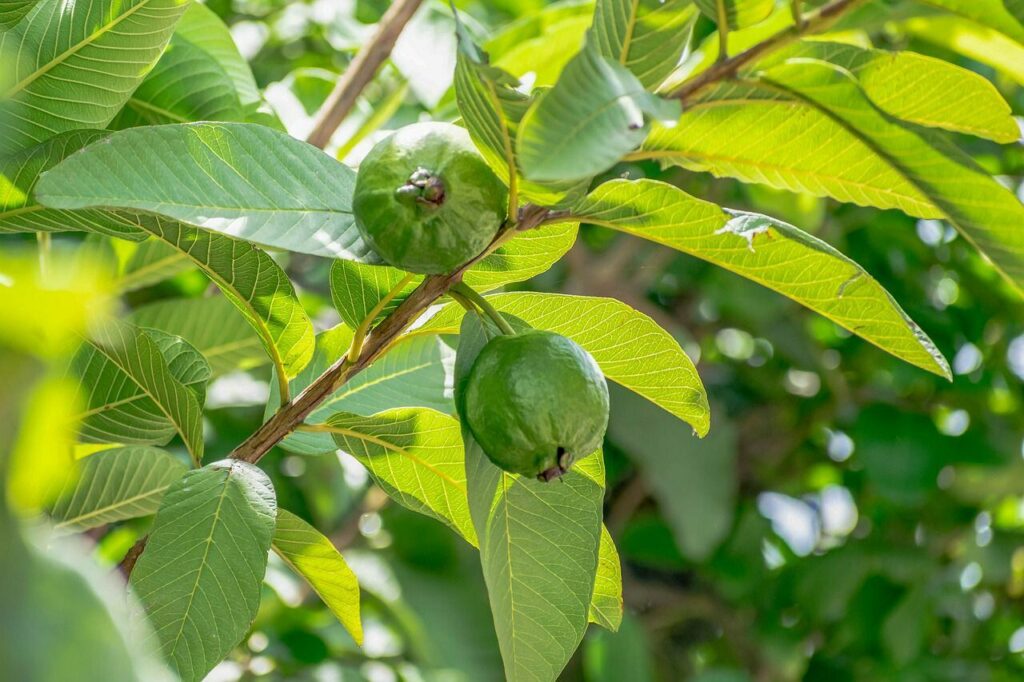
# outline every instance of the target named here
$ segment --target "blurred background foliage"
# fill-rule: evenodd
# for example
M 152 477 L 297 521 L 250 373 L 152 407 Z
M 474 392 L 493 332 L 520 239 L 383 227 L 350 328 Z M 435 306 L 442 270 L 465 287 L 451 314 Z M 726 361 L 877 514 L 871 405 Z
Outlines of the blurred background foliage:
M 631 237 L 584 225 L 580 241 L 559 265 L 522 288 L 617 297 L 658 320 L 696 360 L 714 407 L 712 435 L 698 441 L 683 424 L 624 391 L 616 391 L 605 456 L 608 468 L 607 523 L 622 552 L 626 617 L 618 634 L 593 628 L 562 678 L 590 682 L 715 682 L 901 680 L 1011 681 L 1024 677 L 1024 304 L 968 244 L 945 224 L 644 164 L 622 164 L 607 175 L 664 179 L 723 206 L 758 211 L 787 220 L 833 244 L 880 280 L 950 359 L 955 377 L 950 383 L 902 363 L 781 296 L 711 265 Z M 501 679 L 501 664 L 476 553 L 439 523 L 397 507 L 370 484 L 364 470 L 347 456 L 302 457 L 279 449 L 263 460 L 283 506 L 309 519 L 342 549 L 363 585 L 365 647 L 360 650 L 327 609 L 273 555 L 254 632 L 208 679 L 478 682 Z M 265 119 L 301 139 L 334 82 L 389 3 L 383 0 L 208 0 L 227 23 L 266 96 Z M 428 1 L 411 23 L 385 66 L 327 149 L 353 166 L 383 132 L 422 118 L 456 118 L 451 84 L 456 49 L 451 9 Z M 538 0 L 456 1 L 465 22 L 496 63 L 535 86 L 550 84 L 582 38 L 592 10 L 587 1 L 551 4 Z M 834 29 L 836 38 L 937 55 L 981 73 L 995 83 L 1017 114 L 1024 113 L 1024 74 L 1011 51 L 972 49 L 970 22 L 922 16 L 919 4 L 877 2 L 863 8 Z M 208 452 L 225 455 L 260 423 L 269 389 L 266 366 L 217 378 L 208 397 Z M 198 273 L 137 250 L 129 305 L 140 314 L 173 298 L 202 296 L 207 284 Z M 283 260 L 321 330 L 338 321 L 328 294 L 328 262 L 294 255 Z M 1024 147 L 963 137 L 960 142 L 976 160 L 1017 189 L 1024 174 Z M 96 555 L 107 564 L 117 563 L 145 527 L 131 523 L 97 535 Z M 695 60 L 714 26 L 700 21 L 691 44 Z M 82 251 L 83 242 L 60 234 L 54 250 Z

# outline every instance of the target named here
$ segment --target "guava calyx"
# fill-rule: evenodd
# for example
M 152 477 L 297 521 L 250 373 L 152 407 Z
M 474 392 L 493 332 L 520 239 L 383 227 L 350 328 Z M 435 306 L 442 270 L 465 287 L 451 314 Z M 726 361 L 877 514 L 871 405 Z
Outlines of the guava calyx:
M 442 178 L 426 168 L 418 167 L 409 177 L 405 184 L 396 189 L 396 196 L 405 201 L 412 201 L 425 207 L 438 208 L 443 204 L 446 198 L 447 189 Z

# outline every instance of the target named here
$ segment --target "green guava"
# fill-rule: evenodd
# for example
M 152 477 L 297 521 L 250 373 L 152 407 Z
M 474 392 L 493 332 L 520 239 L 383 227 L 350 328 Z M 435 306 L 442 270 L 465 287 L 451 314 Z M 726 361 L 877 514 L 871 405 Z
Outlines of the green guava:
M 548 331 L 531 330 L 520 334 L 499 336 L 488 342 L 480 352 L 469 373 L 462 405 L 464 418 L 473 436 L 493 463 L 506 471 L 548 481 L 563 475 L 575 460 L 589 455 L 600 447 L 608 424 L 609 400 L 606 381 L 595 361 L 584 349 L 568 338 Z
M 365 240 L 387 264 L 411 272 L 426 274 L 442 274 L 450 272 L 483 251 L 494 238 L 506 215 L 508 191 L 477 151 L 466 130 L 451 124 L 436 122 L 424 122 L 403 127 L 374 146 L 360 166 L 353 198 L 353 210 L 357 226 Z

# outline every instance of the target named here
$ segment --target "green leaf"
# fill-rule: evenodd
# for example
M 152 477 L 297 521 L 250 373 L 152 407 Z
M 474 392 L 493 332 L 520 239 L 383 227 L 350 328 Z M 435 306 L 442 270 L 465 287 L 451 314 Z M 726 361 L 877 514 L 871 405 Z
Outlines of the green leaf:
M 302 306 L 286 273 L 264 252 L 251 244 L 214 233 L 190 228 L 176 222 L 154 218 L 140 221 L 140 226 L 184 254 L 205 272 L 256 331 L 283 381 L 296 376 L 311 358 L 314 346 L 314 334 L 312 324 Z
M 476 545 L 476 538 L 466 499 L 466 474 L 459 422 L 450 416 L 429 410 L 416 408 L 391 410 L 368 417 L 345 413 L 337 413 L 328 418 L 323 428 L 332 435 L 338 447 L 362 463 L 381 487 L 394 499 L 409 509 L 435 518 L 448 525 L 470 543 Z
M 1006 75 L 1020 85 L 1024 85 L 1024 27 L 1013 32 L 1021 36 L 1016 40 L 988 26 L 956 16 L 935 15 L 909 18 L 898 25 L 904 32 L 918 39 L 989 66 Z
M 589 620 L 610 631 L 618 631 L 623 615 L 622 579 L 620 559 L 612 537 L 606 527 L 602 526 L 599 547 L 599 558 L 592 599 L 589 611 Z
M 0 157 L 0 234 L 14 232 L 44 232 L 77 231 L 96 232 L 130 240 L 142 239 L 145 235 L 136 229 L 131 220 L 111 212 L 92 209 L 80 211 L 57 210 L 44 207 L 34 198 L 34 190 L 40 174 L 58 164 L 65 158 L 85 146 L 107 136 L 110 132 L 91 130 L 78 130 L 57 135 L 46 141 L 9 157 Z
M 164 281 L 195 267 L 193 263 L 185 254 L 158 238 L 150 237 L 141 243 L 132 251 L 115 285 L 122 292 L 135 291 Z M 126 220 L 137 230 L 142 221 L 151 222 L 156 219 L 137 216 Z M 139 230 L 148 237 L 148 230 Z
M 66 2 L 62 0 L 40 0 L 13 29 L 0 34 L 0 60 L 14 67 L 0 78 L 0 118 L 10 122 L 0 143 L 0 155 L 26 148 L 62 132 L 84 128 L 103 128 L 111 121 L 163 51 L 179 18 L 189 4 L 187 0 L 97 0 L 90 2 Z
M 819 41 L 805 41 L 761 63 L 761 67 L 789 60 L 818 59 L 847 69 L 857 80 L 866 95 L 881 110 L 893 116 L 912 123 L 980 136 L 1000 142 L 1013 142 L 1020 138 L 1021 133 L 1011 114 L 1010 106 L 990 82 L 976 73 L 942 60 L 907 51 L 893 52 L 863 48 L 848 44 Z
M 37 186 L 36 195 L 43 204 L 55 208 L 82 208 L 97 207 L 133 209 L 155 213 L 198 227 L 268 246 L 315 255 L 377 262 L 360 238 L 350 208 L 356 173 L 312 146 L 277 131 L 254 124 L 234 123 L 194 123 L 129 129 L 112 134 L 101 144 L 91 145 L 46 173 Z
M 242 107 L 231 78 L 215 57 L 176 33 L 153 69 L 134 92 L 110 127 L 116 130 L 137 126 L 204 121 L 238 121 L 243 119 Z
M 540 96 L 523 118 L 516 140 L 519 161 L 525 177 L 538 181 L 566 181 L 583 179 L 607 170 L 625 154 L 638 146 L 650 132 L 650 118 L 677 118 L 680 103 L 663 100 L 645 91 L 639 80 L 623 66 L 600 55 L 594 47 L 588 45 L 567 64 L 555 86 Z
M 146 547 L 131 574 L 130 589 L 144 607 L 164 655 L 183 680 L 198 682 L 233 649 L 249 630 L 259 606 L 261 586 L 274 531 L 277 508 L 273 487 L 267 475 L 254 465 L 236 460 L 225 460 L 189 472 L 166 491 Z
M 150 447 L 120 447 L 102 451 L 81 460 L 81 466 L 75 481 L 64 488 L 50 513 L 55 530 L 77 532 L 127 519 L 150 515 L 156 512 L 165 490 L 185 473 L 187 468 L 177 459 L 165 451 Z
M 592 355 L 607 378 L 637 393 L 688 423 L 702 436 L 707 433 L 710 422 L 706 393 L 694 366 L 673 338 L 647 316 L 614 299 L 539 293 L 509 293 L 488 296 L 488 301 L 502 312 L 519 318 L 532 327 L 556 332 L 572 339 Z M 413 333 L 458 334 L 463 309 L 453 303 Z
M 694 197 L 673 186 L 653 180 L 630 181 L 615 180 L 600 186 L 575 208 L 581 219 L 648 239 L 714 263 L 792 298 L 906 362 L 948 378 L 951 374 L 944 358 L 920 328 L 907 316 L 888 292 L 867 272 L 826 243 L 783 222 L 755 214 L 728 210 Z
M 702 13 L 717 24 L 725 23 L 730 30 L 743 28 L 757 23 L 767 18 L 775 7 L 775 0 L 693 0 Z
M 686 431 L 684 426 L 667 413 L 625 391 L 613 390 L 608 437 L 626 452 L 637 465 L 660 509 L 665 522 L 672 528 L 676 543 L 683 555 L 695 561 L 706 561 L 732 529 L 738 484 L 737 463 L 737 440 L 734 428 L 727 420 L 718 420 L 706 439 L 698 440 Z
M 591 38 L 602 55 L 625 66 L 634 74 L 645 88 L 656 88 L 678 64 L 688 41 L 696 14 L 693 3 L 688 0 L 598 0 L 595 7 Z
M 196 462 L 201 460 L 203 450 L 202 407 L 209 367 L 195 349 L 180 339 L 154 330 L 146 331 L 127 323 L 111 320 L 95 329 L 91 340 L 85 343 L 73 361 L 72 372 L 80 377 L 89 394 L 85 395 L 87 411 L 82 414 L 82 436 L 91 442 L 146 443 L 165 444 L 177 431 Z
M 1024 17 L 1009 11 L 1009 2 L 1002 0 L 922 0 L 927 4 L 941 8 L 972 21 L 980 25 L 994 30 L 1024 45 Z
M 395 407 L 426 408 L 445 413 L 453 412 L 448 366 L 450 367 L 452 350 L 435 337 L 415 337 L 399 342 L 367 369 L 357 374 L 325 400 L 305 420 L 311 424 L 322 422 L 338 411 L 369 416 Z M 291 382 L 292 393 L 297 394 L 344 354 L 353 338 L 350 328 L 341 325 L 317 335 L 314 355 L 308 366 Z M 329 434 L 297 431 L 288 435 L 280 444 L 285 449 L 302 454 L 316 454 L 335 451 L 337 447 Z M 271 414 L 279 403 L 276 386 L 272 386 L 266 414 Z
M 302 576 L 360 646 L 364 640 L 360 616 L 360 598 L 357 578 L 332 542 L 312 526 L 299 517 L 283 509 L 278 509 L 272 548 L 295 572 Z
M 471 516 L 479 542 L 481 561 L 507 680 L 514 682 L 525 680 L 554 680 L 565 665 L 586 631 L 598 566 L 604 479 L 603 459 L 600 453 L 582 459 L 556 483 L 545 483 L 503 472 L 489 461 L 467 429 L 463 429 L 466 475 Z M 461 385 L 486 339 L 477 317 L 468 315 L 462 325 L 456 368 L 456 385 Z
M 964 237 L 992 260 L 996 268 L 1019 290 L 1024 290 L 1024 233 L 1020 229 L 1024 216 L 1024 206 L 1013 194 L 944 137 L 930 132 L 906 128 L 886 119 L 866 101 L 860 89 L 843 73 L 825 64 L 802 62 L 769 69 L 764 78 L 768 86 L 818 109 L 835 118 L 872 145 L 879 157 L 885 160 L 923 194 Z
M 475 144 L 485 159 L 495 172 L 517 196 L 542 205 L 554 205 L 585 190 L 576 181 L 542 184 L 525 179 L 521 175 L 516 154 L 516 131 L 531 102 L 531 98 L 517 89 L 519 82 L 507 72 L 489 65 L 487 55 L 477 47 L 459 23 L 459 45 L 455 76 L 455 94 L 459 111 Z M 511 175 L 510 168 L 517 170 Z
M 534 89 L 553 85 L 566 64 L 582 47 L 585 35 L 592 23 L 593 6 L 591 2 L 586 0 L 579 2 L 562 2 L 546 4 L 543 9 L 507 26 L 486 42 L 485 47 L 495 58 L 494 65 L 519 77 L 529 77 Z
M 883 208 L 897 208 L 914 217 L 945 218 L 994 262 L 997 268 L 1019 288 L 1024 281 L 1024 236 L 1018 228 L 1024 218 L 1024 206 L 1007 190 L 937 132 L 901 125 L 878 111 L 847 73 L 819 61 L 804 61 L 769 68 L 759 79 L 720 85 L 686 110 L 675 128 L 654 130 L 641 156 L 659 158 L 691 168 L 793 191 Z
M 207 359 L 214 377 L 236 370 L 246 370 L 267 363 L 267 357 L 260 338 L 239 310 L 225 296 L 210 296 L 201 298 L 186 298 L 162 300 L 144 306 L 133 311 L 130 316 L 130 321 L 138 326 L 161 330 L 184 339 Z
M 182 16 L 175 30 L 175 38 L 180 38 L 212 56 L 215 60 L 227 73 L 232 81 L 241 105 L 248 111 L 258 106 L 262 100 L 254 77 L 248 63 L 239 51 L 232 37 L 229 29 L 216 13 L 205 5 L 194 1 Z
M 518 234 L 471 268 L 464 274 L 463 281 L 474 288 L 485 291 L 516 282 L 525 281 L 550 269 L 574 245 L 578 231 L 578 222 L 560 222 Z
M 407 277 L 407 273 L 389 266 L 374 266 L 343 260 L 336 260 L 332 265 L 330 273 L 330 288 L 332 302 L 345 324 L 352 329 L 357 329 L 369 314 L 387 295 L 393 289 Z M 374 324 L 395 309 L 416 287 L 422 278 L 418 276 L 406 283 L 398 294 L 378 312 L 373 321 Z

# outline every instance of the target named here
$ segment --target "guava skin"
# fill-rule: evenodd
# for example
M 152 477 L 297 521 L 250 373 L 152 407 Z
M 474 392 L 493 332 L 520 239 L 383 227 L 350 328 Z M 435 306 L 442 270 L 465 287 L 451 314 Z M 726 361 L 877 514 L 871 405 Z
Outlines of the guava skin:
M 564 336 L 546 331 L 532 330 L 520 334 L 495 337 L 484 346 L 474 363 L 468 376 L 463 404 L 464 418 L 473 436 L 493 463 L 506 471 L 549 481 L 564 474 L 575 460 L 589 455 L 600 447 L 608 424 L 609 400 L 605 378 L 593 358 L 577 344 Z
M 353 199 L 353 210 L 357 227 L 365 240 L 388 265 L 411 272 L 425 274 L 444 274 L 452 271 L 483 251 L 493 239 L 506 216 L 508 191 L 477 151 L 465 129 L 448 123 L 425 122 L 403 127 L 374 146 L 359 167 Z

